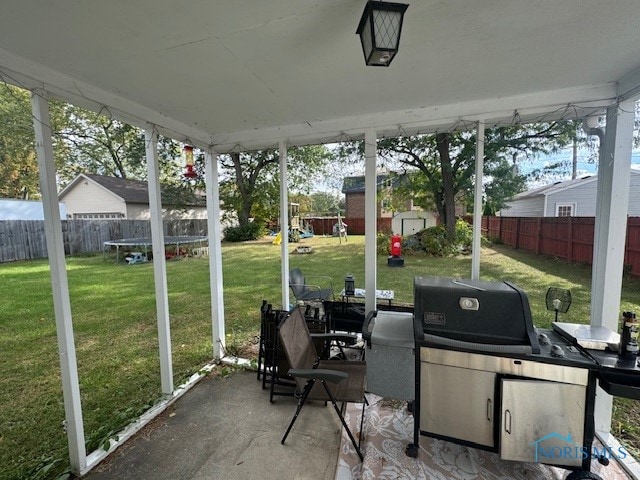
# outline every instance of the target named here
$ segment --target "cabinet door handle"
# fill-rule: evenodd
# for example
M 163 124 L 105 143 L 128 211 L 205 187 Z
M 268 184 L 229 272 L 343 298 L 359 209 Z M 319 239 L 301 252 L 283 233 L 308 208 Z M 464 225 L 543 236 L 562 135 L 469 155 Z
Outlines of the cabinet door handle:
M 487 419 L 490 423 L 492 420 L 492 402 L 490 398 L 488 399 L 487 400 Z
M 507 434 L 511 434 L 511 414 L 509 410 L 505 410 L 504 419 L 504 428 Z

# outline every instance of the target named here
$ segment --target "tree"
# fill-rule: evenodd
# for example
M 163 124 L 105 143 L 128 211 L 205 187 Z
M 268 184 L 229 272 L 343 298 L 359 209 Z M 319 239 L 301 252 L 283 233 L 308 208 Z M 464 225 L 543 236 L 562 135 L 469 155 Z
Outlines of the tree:
M 226 207 L 236 213 L 240 227 L 249 224 L 252 218 L 262 222 L 277 217 L 279 209 L 279 156 L 277 150 L 261 150 L 256 152 L 236 153 L 222 156 L 221 168 L 220 196 Z M 329 150 L 322 146 L 309 146 L 288 149 L 289 158 L 288 167 L 289 184 L 293 186 L 292 192 L 307 192 L 320 175 L 331 156 Z
M 55 160 L 59 180 L 63 186 L 81 173 L 91 173 L 144 180 L 147 176 L 144 132 L 138 128 L 92 112 L 53 99 L 49 101 Z M 15 198 L 39 198 L 39 175 L 35 147 L 35 138 L 29 92 L 0 82 L 0 166 L 0 195 Z M 175 160 L 180 154 L 178 143 L 165 137 L 160 137 L 158 151 L 161 182 L 169 186 L 163 194 L 171 196 L 174 204 L 185 199 L 192 190 L 191 186 L 183 181 L 180 173 L 181 165 Z
M 344 200 L 337 197 L 337 196 L 327 192 L 315 192 L 310 195 L 311 199 L 311 206 L 310 211 L 321 215 L 334 215 L 339 211 L 344 212 L 345 207 Z
M 65 108 L 65 124 L 55 133 L 68 146 L 69 160 L 61 168 L 59 172 L 63 182 L 68 182 L 81 173 L 92 173 L 123 178 L 146 179 L 147 175 L 145 143 L 145 135 L 141 129 L 109 117 L 107 112 L 98 114 L 67 104 Z M 180 156 L 179 144 L 173 140 L 160 136 L 158 140 L 158 155 L 161 183 L 181 187 L 180 165 L 176 161 Z
M 29 92 L 25 90 L 0 82 L 0 197 L 29 199 L 40 197 L 39 174 L 35 146 L 35 137 L 33 119 Z M 53 101 L 49 103 L 52 127 L 55 131 L 63 121 L 62 103 Z M 53 141 L 56 164 L 61 165 L 66 153 L 65 147 L 55 136 Z
M 423 190 L 430 195 L 422 195 L 425 200 L 432 201 L 446 229 L 448 241 L 453 241 L 455 237 L 456 201 L 464 201 L 472 197 L 475 171 L 475 152 L 476 140 L 474 131 L 436 133 L 432 135 L 423 135 L 379 140 L 378 149 L 382 157 L 386 157 L 402 165 L 410 171 L 421 173 L 412 181 L 421 181 Z M 489 174 L 486 179 L 485 194 L 494 196 L 489 201 L 494 209 L 524 185 L 524 180 L 508 162 L 513 154 L 518 153 L 528 156 L 538 153 L 545 153 L 568 143 L 573 136 L 575 127 L 567 123 L 552 122 L 543 124 L 519 126 L 501 127 L 485 130 L 485 174 Z

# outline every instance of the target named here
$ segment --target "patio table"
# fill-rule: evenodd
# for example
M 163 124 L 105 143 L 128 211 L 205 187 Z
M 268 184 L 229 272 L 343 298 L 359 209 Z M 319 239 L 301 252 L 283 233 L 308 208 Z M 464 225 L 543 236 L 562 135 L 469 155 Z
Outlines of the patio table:
M 390 306 L 394 297 L 394 290 L 380 290 L 376 289 L 376 300 L 387 300 Z M 354 295 L 346 295 L 344 288 L 340 291 L 340 295 L 343 301 L 349 301 L 349 298 L 353 298 L 364 299 L 366 291 L 360 288 L 355 288 Z

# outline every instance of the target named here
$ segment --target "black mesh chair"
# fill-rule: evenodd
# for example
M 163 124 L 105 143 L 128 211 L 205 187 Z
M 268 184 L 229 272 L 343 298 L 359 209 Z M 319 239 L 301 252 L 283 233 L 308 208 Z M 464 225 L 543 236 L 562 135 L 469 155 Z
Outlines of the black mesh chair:
M 296 268 L 289 271 L 289 285 L 296 300 L 305 302 L 310 301 L 323 301 L 333 297 L 333 289 L 331 283 L 331 278 L 326 276 L 315 276 L 309 278 L 317 279 L 324 278 L 324 282 L 328 283 L 330 287 L 322 287 L 318 284 L 307 284 L 305 277 L 300 269 Z
M 331 403 L 357 452 L 362 461 L 363 455 L 360 446 L 363 435 L 362 429 L 363 425 L 366 401 L 365 393 L 366 373 L 366 362 L 360 361 L 320 360 L 311 338 L 304 316 L 303 311 L 297 307 L 289 316 L 280 323 L 279 330 L 280 343 L 291 366 L 288 373 L 295 379 L 296 385 L 295 394 L 298 400 L 296 411 L 281 441 L 283 445 L 307 400 L 319 400 Z M 348 402 L 362 403 L 359 442 L 355 438 L 344 419 L 344 410 Z

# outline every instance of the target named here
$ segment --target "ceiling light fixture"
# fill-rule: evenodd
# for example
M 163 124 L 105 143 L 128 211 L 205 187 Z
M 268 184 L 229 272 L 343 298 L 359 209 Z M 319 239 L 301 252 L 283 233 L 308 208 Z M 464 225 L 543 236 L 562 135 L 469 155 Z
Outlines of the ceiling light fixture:
M 389 66 L 398 51 L 404 13 L 409 5 L 396 3 L 369 0 L 366 5 L 356 32 L 360 37 L 366 64 L 370 66 Z

